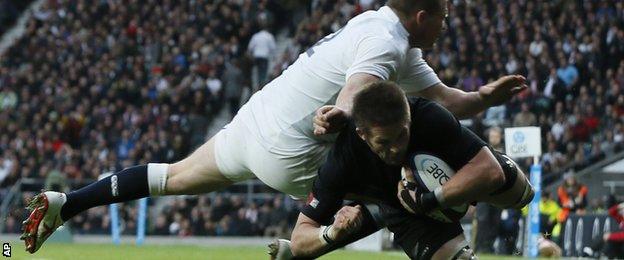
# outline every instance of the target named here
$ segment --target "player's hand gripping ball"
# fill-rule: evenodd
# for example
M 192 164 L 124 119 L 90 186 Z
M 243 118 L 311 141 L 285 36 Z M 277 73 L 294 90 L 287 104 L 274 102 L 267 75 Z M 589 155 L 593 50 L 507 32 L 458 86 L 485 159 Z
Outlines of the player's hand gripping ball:
M 417 200 L 422 193 L 431 192 L 445 184 L 456 173 L 448 164 L 438 157 L 429 154 L 419 153 L 410 154 L 409 165 L 402 167 L 402 180 L 399 184 L 399 194 L 404 189 L 408 189 L 412 199 Z M 459 221 L 465 214 L 468 208 L 468 204 L 461 204 L 463 205 L 448 208 L 436 209 L 426 212 L 422 212 L 428 216 L 436 220 L 449 223 Z M 419 212 L 414 212 L 409 206 L 410 202 L 407 202 L 399 195 L 399 199 L 404 207 L 410 212 L 418 214 Z M 408 183 L 414 183 L 411 185 Z

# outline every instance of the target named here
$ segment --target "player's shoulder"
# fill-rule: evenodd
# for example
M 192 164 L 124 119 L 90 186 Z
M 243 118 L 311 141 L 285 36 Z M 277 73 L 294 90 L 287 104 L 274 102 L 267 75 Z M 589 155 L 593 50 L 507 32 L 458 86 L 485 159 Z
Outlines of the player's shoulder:
M 447 109 L 438 103 L 421 97 L 409 97 L 408 102 L 410 106 L 410 110 L 412 122 L 412 126 L 419 128 L 430 126 L 434 128 L 446 127 L 455 128 L 459 128 L 460 124 L 454 115 Z
M 411 112 L 415 113 L 420 116 L 426 116 L 431 113 L 449 113 L 452 118 L 453 116 L 445 107 L 434 101 L 425 98 L 419 97 L 408 97 L 408 101 L 410 108 Z
M 358 37 L 361 40 L 378 41 L 388 47 L 392 46 L 398 50 L 401 50 L 407 53 L 408 47 L 407 35 L 402 32 L 400 24 L 387 17 L 381 10 L 367 11 L 357 16 L 348 22 L 347 27 L 350 34 L 352 34 L 352 38 Z

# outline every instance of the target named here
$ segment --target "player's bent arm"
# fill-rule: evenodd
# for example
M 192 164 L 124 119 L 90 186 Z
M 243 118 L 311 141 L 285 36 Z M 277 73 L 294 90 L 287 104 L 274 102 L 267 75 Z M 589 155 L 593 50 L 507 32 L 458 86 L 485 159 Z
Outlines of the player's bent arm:
M 301 212 L 291 235 L 291 250 L 294 257 L 304 257 L 322 254 L 327 244 L 321 240 L 319 236 L 321 225 Z
M 345 86 L 341 90 L 338 95 L 335 106 L 330 105 L 319 108 L 316 112 L 316 114 L 313 119 L 314 135 L 321 135 L 339 132 L 348 118 L 350 118 L 354 96 L 360 91 L 363 85 L 380 80 L 379 77 L 366 73 L 356 73 L 349 77 Z
M 454 114 L 457 118 L 462 119 L 468 118 L 473 116 L 484 110 L 488 107 L 481 96 L 478 92 L 465 92 L 459 89 L 449 87 L 441 83 L 436 84 L 418 92 L 406 93 L 411 96 L 420 96 L 439 103 Z
M 505 177 L 502 168 L 488 147 L 484 146 L 479 151 L 468 163 L 464 166 L 446 183 L 442 187 L 442 195 L 443 199 L 440 203 L 447 207 L 462 205 L 467 202 L 480 201 L 486 196 L 498 189 L 505 183 Z
M 381 80 L 379 77 L 366 73 L 356 73 L 351 76 L 348 79 L 345 86 L 340 91 L 336 101 L 336 105 L 347 113 L 347 115 L 351 115 L 351 111 L 353 103 L 353 99 L 356 94 L 361 90 L 363 86 L 369 83 Z
M 329 226 L 322 226 L 316 221 L 302 213 L 300 213 L 298 220 L 291 236 L 291 251 L 295 257 L 314 257 L 322 254 L 336 242 L 340 242 L 349 234 L 360 228 L 362 224 L 363 216 L 360 205 L 353 206 L 344 206 L 335 214 L 333 224 Z

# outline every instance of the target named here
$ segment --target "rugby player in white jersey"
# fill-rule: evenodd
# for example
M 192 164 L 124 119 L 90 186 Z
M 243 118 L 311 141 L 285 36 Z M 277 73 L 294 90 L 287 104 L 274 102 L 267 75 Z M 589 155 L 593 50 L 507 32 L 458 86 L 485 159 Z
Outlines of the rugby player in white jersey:
M 30 203 L 31 214 L 23 224 L 26 250 L 35 253 L 56 228 L 75 215 L 92 207 L 152 196 L 207 193 L 227 187 L 235 183 L 256 177 L 269 186 L 297 198 L 305 198 L 309 193 L 318 168 L 323 161 L 335 137 L 332 133 L 338 129 L 341 121 L 350 115 L 352 98 L 361 86 L 373 81 L 390 79 L 398 83 L 407 94 L 420 96 L 439 102 L 460 118 L 473 115 L 490 106 L 501 104 L 526 88 L 524 77 L 516 75 L 503 77 L 480 88 L 478 92 L 467 93 L 444 85 L 423 59 L 420 48 L 431 48 L 445 27 L 444 20 L 448 13 L 446 0 L 389 0 L 387 5 L 376 11 L 368 11 L 351 19 L 342 29 L 320 40 L 317 44 L 301 54 L 297 60 L 278 77 L 252 96 L 228 125 L 186 158 L 173 164 L 153 163 L 128 168 L 71 193 L 45 192 L 36 196 Z M 320 114 L 315 127 L 312 121 L 318 109 Z

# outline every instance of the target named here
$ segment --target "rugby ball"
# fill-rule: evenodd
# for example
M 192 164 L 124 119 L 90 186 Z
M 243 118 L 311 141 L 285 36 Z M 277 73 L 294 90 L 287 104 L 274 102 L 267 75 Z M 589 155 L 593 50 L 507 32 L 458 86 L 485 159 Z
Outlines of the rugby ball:
M 402 169 L 403 176 L 412 176 L 419 188 L 426 192 L 432 192 L 438 187 L 442 186 L 454 176 L 455 172 L 445 161 L 433 155 L 424 153 L 414 153 L 409 156 L 409 164 Z M 449 223 L 459 221 L 465 214 L 469 206 L 467 203 L 462 205 L 448 208 L 432 210 L 426 215 L 436 220 Z

